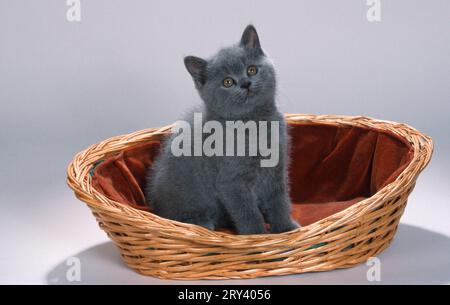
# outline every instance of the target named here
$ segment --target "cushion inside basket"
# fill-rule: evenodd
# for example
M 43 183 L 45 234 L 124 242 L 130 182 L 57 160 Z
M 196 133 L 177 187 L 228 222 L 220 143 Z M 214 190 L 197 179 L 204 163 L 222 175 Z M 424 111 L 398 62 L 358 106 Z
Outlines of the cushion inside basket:
M 413 155 L 412 147 L 407 141 L 392 133 L 368 128 L 311 123 L 290 123 L 289 131 L 291 138 L 291 161 L 289 170 L 290 184 L 290 195 L 293 203 L 292 217 L 305 226 L 338 212 L 374 194 L 381 188 L 395 179 L 409 163 Z M 162 136 L 149 142 L 130 148 L 99 162 L 92 174 L 92 186 L 110 199 L 144 210 L 148 210 L 142 190 L 145 182 L 146 172 L 159 152 Z

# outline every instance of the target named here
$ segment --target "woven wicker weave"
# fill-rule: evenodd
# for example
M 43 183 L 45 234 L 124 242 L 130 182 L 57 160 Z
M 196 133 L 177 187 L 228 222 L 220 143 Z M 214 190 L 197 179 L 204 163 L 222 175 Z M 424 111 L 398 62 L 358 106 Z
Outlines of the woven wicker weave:
M 286 115 L 288 122 L 329 124 L 339 126 L 358 126 L 390 131 L 410 142 L 414 152 L 412 160 L 395 181 L 387 185 L 372 196 L 340 212 L 308 226 L 293 231 L 280 234 L 252 235 L 235 235 L 210 231 L 201 227 L 165 219 L 151 213 L 139 210 L 109 199 L 92 188 L 89 172 L 96 161 L 130 147 L 157 139 L 170 131 L 171 126 L 143 130 L 128 135 L 115 137 L 96 144 L 77 154 L 68 167 L 68 183 L 79 199 L 85 202 L 90 207 L 100 226 L 117 245 L 126 264 L 142 274 L 164 278 L 188 280 L 203 279 L 252 278 L 266 276 L 283 275 L 350 267 L 362 262 L 384 250 L 392 240 L 407 202 L 408 196 L 414 187 L 416 179 L 431 158 L 433 147 L 432 140 L 427 136 L 404 124 L 376 120 L 364 117 L 299 115 Z

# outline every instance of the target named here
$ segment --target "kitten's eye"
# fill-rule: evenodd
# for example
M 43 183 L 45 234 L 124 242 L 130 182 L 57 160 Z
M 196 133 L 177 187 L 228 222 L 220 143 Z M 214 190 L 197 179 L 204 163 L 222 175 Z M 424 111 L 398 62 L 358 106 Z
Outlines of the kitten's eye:
M 234 85 L 234 80 L 232 78 L 228 77 L 224 79 L 223 82 L 224 87 L 227 87 L 228 88 Z
M 253 76 L 256 75 L 258 71 L 256 66 L 252 65 L 251 67 L 250 65 L 247 69 L 247 73 L 249 76 Z

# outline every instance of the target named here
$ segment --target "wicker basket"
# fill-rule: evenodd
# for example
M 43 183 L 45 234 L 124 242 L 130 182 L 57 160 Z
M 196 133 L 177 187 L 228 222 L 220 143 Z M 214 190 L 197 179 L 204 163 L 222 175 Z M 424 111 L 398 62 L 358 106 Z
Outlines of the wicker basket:
M 363 117 L 299 115 L 286 115 L 288 122 L 331 124 L 335 126 L 350 126 L 365 127 L 391 132 L 407 140 L 413 148 L 412 160 L 395 181 L 384 187 L 371 197 L 359 202 L 344 210 L 310 225 L 293 231 L 280 234 L 252 235 L 235 235 L 208 230 L 198 226 L 165 219 L 151 213 L 139 210 L 107 198 L 91 186 L 91 177 L 89 173 L 96 161 L 130 147 L 151 141 L 169 132 L 171 127 L 147 129 L 123 136 L 118 136 L 96 144 L 77 154 L 68 167 L 68 184 L 74 191 L 76 196 L 90 207 L 100 226 L 117 245 L 126 264 L 141 274 L 164 278 L 187 280 L 204 279 L 252 278 L 265 276 L 284 275 L 351 267 L 362 262 L 386 249 L 392 240 L 407 202 L 407 198 L 414 187 L 416 179 L 431 158 L 433 148 L 432 139 L 407 125 Z

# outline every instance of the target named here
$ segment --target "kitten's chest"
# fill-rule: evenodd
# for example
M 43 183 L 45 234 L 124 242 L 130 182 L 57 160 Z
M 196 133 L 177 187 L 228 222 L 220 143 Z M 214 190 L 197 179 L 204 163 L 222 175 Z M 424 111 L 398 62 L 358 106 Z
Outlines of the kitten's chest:
M 271 168 L 261 167 L 260 157 L 221 157 L 216 159 L 213 165 L 208 170 L 212 170 L 213 176 L 210 176 L 211 180 L 216 182 L 216 185 L 220 185 L 224 183 L 234 183 L 232 184 L 241 183 L 245 184 L 250 188 L 269 179 L 270 177 L 274 175 L 276 168 Z

